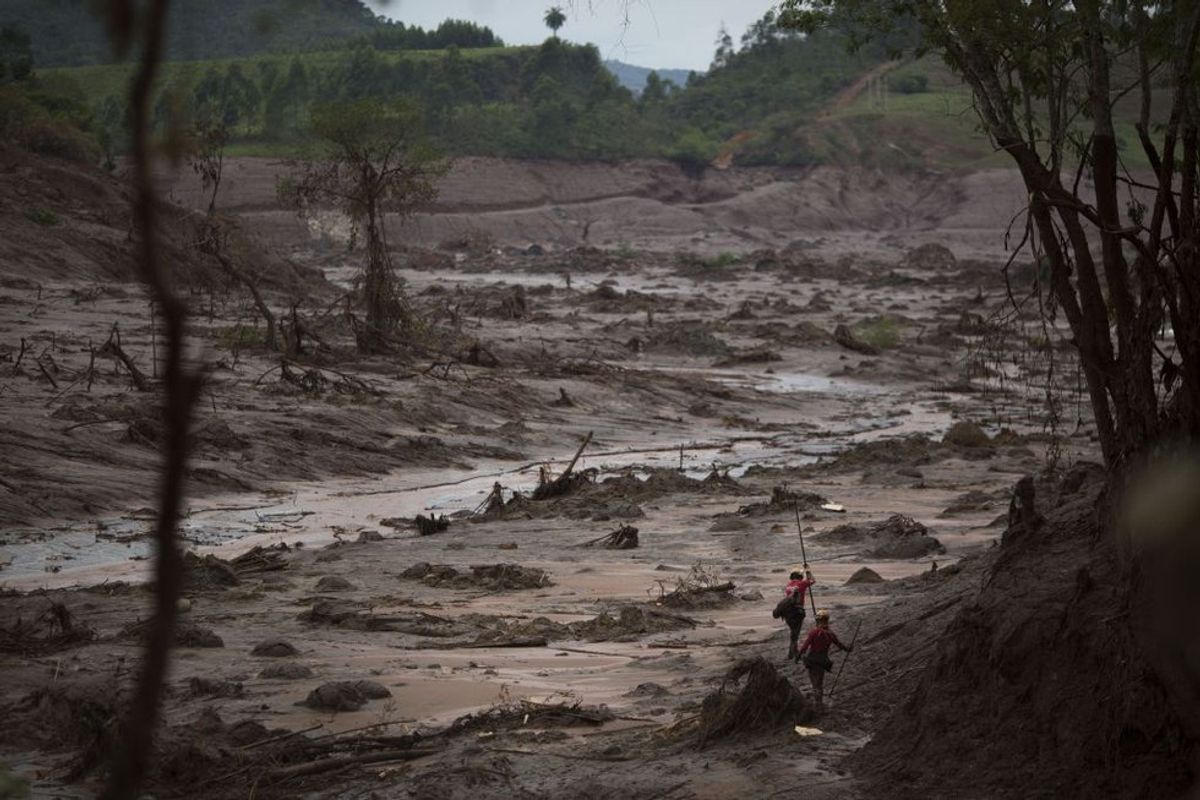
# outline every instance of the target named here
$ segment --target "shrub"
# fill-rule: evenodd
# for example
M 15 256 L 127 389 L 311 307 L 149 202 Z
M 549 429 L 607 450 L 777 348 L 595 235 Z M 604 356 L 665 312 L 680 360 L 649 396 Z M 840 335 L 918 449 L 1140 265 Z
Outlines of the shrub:
M 888 84 L 890 90 L 900 94 L 916 94 L 928 91 L 928 76 L 921 74 L 908 74 L 906 75 L 894 76 L 889 79 Z
M 27 218 L 38 225 L 49 226 L 57 225 L 60 221 L 58 216 L 52 212 L 41 208 L 33 208 L 26 210 L 25 215 Z
M 886 350 L 894 347 L 899 343 L 901 330 L 907 324 L 905 320 L 894 316 L 886 315 L 862 320 L 851 327 L 852 331 L 857 338 L 879 350 Z
M 56 117 L 28 97 L 25 93 L 15 86 L 0 86 L 0 138 L 32 152 L 74 161 L 94 163 L 99 160 L 99 149 L 95 142 L 70 120 Z

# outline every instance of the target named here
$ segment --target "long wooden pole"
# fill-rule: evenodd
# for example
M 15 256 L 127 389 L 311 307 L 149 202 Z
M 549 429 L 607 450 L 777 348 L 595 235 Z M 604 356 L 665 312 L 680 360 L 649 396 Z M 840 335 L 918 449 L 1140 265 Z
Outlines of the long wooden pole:
M 793 507 L 796 519 L 802 554 L 802 558 L 805 565 L 808 563 L 804 541 L 803 532 L 797 502 L 793 500 Z M 816 612 L 815 600 L 812 586 L 808 586 L 808 594 L 815 621 Z
M 830 689 L 829 696 L 831 699 L 835 691 L 838 681 L 848 659 L 850 652 L 852 652 L 861 628 L 862 620 L 860 619 L 857 624 L 847 653 L 840 664 Z

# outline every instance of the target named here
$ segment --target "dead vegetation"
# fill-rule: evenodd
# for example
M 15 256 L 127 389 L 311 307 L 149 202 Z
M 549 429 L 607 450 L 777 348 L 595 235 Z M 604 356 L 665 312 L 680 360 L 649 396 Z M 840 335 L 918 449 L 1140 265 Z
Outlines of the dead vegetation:
M 60 602 L 48 601 L 44 609 L 28 618 L 17 617 L 11 625 L 0 627 L 0 652 L 29 657 L 42 656 L 91 642 L 97 637 L 96 631 L 89 627 L 75 622 L 69 609 Z
M 618 529 L 609 534 L 583 543 L 582 547 L 599 547 L 618 550 L 633 549 L 639 547 L 639 533 L 638 528 L 627 525 L 621 525 Z
M 545 570 L 514 564 L 473 565 L 468 574 L 448 565 L 437 565 L 421 562 L 403 571 L 401 577 L 412 580 L 417 580 L 428 586 L 443 588 L 484 590 L 489 591 L 508 591 L 545 588 L 554 584 Z
M 588 726 L 598 726 L 615 719 L 615 715 L 605 706 L 585 706 L 580 699 L 569 696 L 558 702 L 537 702 L 523 698 L 515 699 L 508 696 L 485 711 L 461 717 L 453 722 L 443 735 L 452 736 L 468 733 L 488 732 L 492 733 L 519 728 L 542 728 Z
M 864 547 L 863 554 L 874 558 L 901 559 L 915 558 L 945 552 L 945 547 L 935 538 L 930 535 L 926 526 L 904 515 L 895 514 L 885 520 L 866 526 L 846 524 L 815 536 L 813 540 L 823 544 L 856 545 Z
M 691 568 L 687 575 L 678 577 L 670 591 L 666 591 L 666 581 L 656 581 L 657 595 L 655 602 L 661 605 L 674 608 L 712 608 L 727 605 L 737 601 L 733 594 L 736 587 L 732 582 L 722 579 L 714 569 L 699 563 Z
M 727 673 L 718 690 L 705 697 L 697 723 L 697 745 L 701 748 L 720 740 L 773 733 L 784 727 L 806 723 L 814 717 L 813 711 L 806 697 L 766 659 L 761 656 L 740 661 Z

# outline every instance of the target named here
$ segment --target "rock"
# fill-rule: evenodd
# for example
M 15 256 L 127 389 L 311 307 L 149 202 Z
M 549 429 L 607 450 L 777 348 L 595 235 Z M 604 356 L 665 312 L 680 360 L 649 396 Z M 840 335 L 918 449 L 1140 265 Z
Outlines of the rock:
M 991 445 L 991 440 L 978 424 L 969 421 L 961 420 L 952 425 L 943 438 L 943 443 L 967 447 L 987 447 Z
M 835 329 L 833 335 L 834 340 L 840 345 L 855 352 L 867 355 L 878 355 L 880 351 L 875 347 L 860 339 L 844 324 L 838 324 Z
M 854 573 L 846 580 L 845 585 L 865 583 L 880 583 L 886 580 L 873 570 L 867 567 L 862 567 Z
M 331 682 L 322 685 L 311 691 L 301 705 L 320 710 L 337 711 L 352 711 L 357 710 L 366 704 L 367 700 L 357 689 L 352 682 Z
M 365 543 L 382 541 L 384 537 L 377 531 L 372 530 L 365 530 L 359 533 L 357 541 L 359 543 Z
M 641 683 L 636 687 L 623 695 L 624 697 L 639 698 L 668 696 L 672 693 L 661 685 L 653 682 Z
M 262 657 L 288 657 L 297 655 L 299 651 L 295 646 L 285 640 L 276 638 L 267 640 L 260 643 L 253 648 L 251 652 L 251 656 Z
M 266 667 L 260 672 L 258 677 L 265 679 L 290 680 L 306 679 L 314 676 L 311 668 L 305 665 L 293 663 L 278 663 Z
M 315 587 L 315 591 L 322 592 L 331 592 L 352 591 L 358 588 L 347 579 L 337 576 L 325 576 L 318 581 Z
M 219 648 L 224 647 L 224 642 L 215 632 L 207 628 L 185 623 L 177 626 L 174 637 L 174 644 L 178 647 L 203 648 Z
M 360 680 L 354 683 L 355 688 L 367 699 L 380 699 L 393 696 L 390 690 L 377 682 L 366 680 Z
M 752 590 L 738 595 L 740 600 L 751 602 L 752 601 L 759 601 L 764 598 L 760 590 Z
M 385 687 L 373 681 L 360 680 L 328 682 L 311 691 L 301 705 L 316 709 L 335 711 L 351 711 L 359 709 L 370 699 L 378 699 L 392 696 L 391 692 Z

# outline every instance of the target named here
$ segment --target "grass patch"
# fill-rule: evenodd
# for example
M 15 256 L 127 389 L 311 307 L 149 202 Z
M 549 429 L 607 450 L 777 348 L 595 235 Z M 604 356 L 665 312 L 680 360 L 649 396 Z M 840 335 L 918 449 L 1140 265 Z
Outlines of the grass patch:
M 232 326 L 220 327 L 213 329 L 213 334 L 219 348 L 234 352 L 264 344 L 265 332 L 258 327 L 239 323 Z
M 33 208 L 25 210 L 25 217 L 36 224 L 43 226 L 54 226 L 59 224 L 61 220 L 58 215 L 48 210 L 40 208 Z
M 899 344 L 903 331 L 909 325 L 908 321 L 900 317 L 888 315 L 860 320 L 852 326 L 852 331 L 856 337 L 880 350 L 885 350 L 893 348 Z

